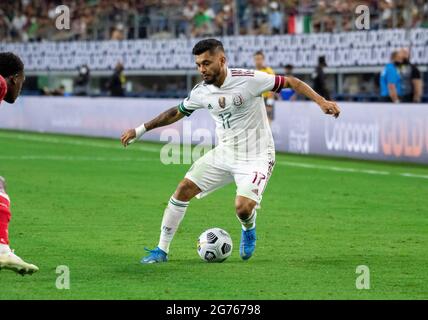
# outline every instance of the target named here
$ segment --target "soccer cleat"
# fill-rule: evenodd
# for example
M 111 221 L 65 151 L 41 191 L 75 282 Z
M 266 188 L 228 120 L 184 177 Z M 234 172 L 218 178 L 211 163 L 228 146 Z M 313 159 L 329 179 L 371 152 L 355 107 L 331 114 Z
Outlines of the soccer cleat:
M 25 262 L 12 251 L 8 251 L 10 252 L 6 252 L 0 253 L 0 270 L 4 268 L 5 269 L 11 270 L 23 276 L 27 274 L 31 275 L 39 270 L 40 269 L 36 266 Z
M 242 230 L 241 236 L 240 251 L 240 255 L 243 260 L 248 260 L 253 254 L 255 250 L 256 242 L 256 228 L 254 227 L 253 229 L 247 230 Z
M 144 249 L 151 254 L 147 255 L 149 256 L 144 257 L 141 261 L 142 264 L 150 264 L 155 263 L 168 262 L 167 253 L 162 250 L 158 247 L 154 248 L 156 249 L 151 250 L 147 248 Z

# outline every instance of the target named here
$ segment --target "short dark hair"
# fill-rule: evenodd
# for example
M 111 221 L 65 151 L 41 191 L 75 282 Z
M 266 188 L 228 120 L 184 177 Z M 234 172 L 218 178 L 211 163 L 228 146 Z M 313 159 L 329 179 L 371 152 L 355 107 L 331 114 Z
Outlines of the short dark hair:
M 397 49 L 395 52 L 394 50 L 391 54 L 390 59 L 392 60 L 396 58 L 399 54 L 400 53 Z
M 209 52 L 212 53 L 216 50 L 220 50 L 224 52 L 224 48 L 222 42 L 216 39 L 205 39 L 200 41 L 194 46 L 192 51 L 193 55 L 199 55 L 207 51 L 211 51 Z
M 22 61 L 18 56 L 11 52 L 1 52 L 0 55 L 0 75 L 3 77 L 8 77 L 12 75 L 18 74 L 24 70 L 24 65 Z
M 264 57 L 264 54 L 262 50 L 259 50 L 255 52 L 254 55 L 255 56 L 260 55 Z
M 289 64 L 287 64 L 287 66 L 286 64 L 284 68 L 287 69 L 293 69 L 294 68 L 293 65 Z
M 323 55 L 321 56 L 319 56 L 318 59 L 318 64 L 320 65 L 327 66 L 326 59 L 327 58 Z

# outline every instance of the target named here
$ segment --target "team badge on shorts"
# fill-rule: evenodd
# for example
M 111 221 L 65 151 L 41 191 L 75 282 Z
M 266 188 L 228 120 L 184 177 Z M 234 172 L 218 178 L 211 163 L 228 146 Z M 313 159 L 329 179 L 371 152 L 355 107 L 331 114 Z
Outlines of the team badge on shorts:
M 221 108 L 225 108 L 226 104 L 226 98 L 224 97 L 220 97 L 218 100 L 219 105 Z
M 241 94 L 235 94 L 233 97 L 233 104 L 238 107 L 242 105 L 243 103 L 243 98 Z

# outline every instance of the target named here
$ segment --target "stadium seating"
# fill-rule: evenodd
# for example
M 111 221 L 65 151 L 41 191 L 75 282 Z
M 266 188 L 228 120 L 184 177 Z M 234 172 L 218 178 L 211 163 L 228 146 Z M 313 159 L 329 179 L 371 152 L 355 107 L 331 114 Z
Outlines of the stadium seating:
M 393 50 L 402 47 L 411 47 L 411 53 L 413 64 L 428 64 L 428 29 L 415 29 L 408 31 L 404 29 L 387 30 L 316 34 L 261 36 L 230 36 L 221 38 L 227 50 L 230 65 L 238 67 L 250 67 L 252 62 L 252 56 L 257 49 L 263 49 L 267 59 L 272 67 L 281 67 L 285 64 L 291 64 L 297 67 L 315 67 L 318 56 L 325 55 L 328 65 L 332 67 L 361 66 L 380 66 L 388 62 L 390 54 Z M 194 69 L 194 63 L 189 49 L 198 39 L 155 40 L 94 41 L 54 42 L 30 43 L 0 43 L 0 51 L 13 51 L 22 56 L 28 70 L 73 70 L 83 64 L 90 64 L 92 70 L 111 70 L 118 61 L 123 61 L 127 70 L 184 69 Z

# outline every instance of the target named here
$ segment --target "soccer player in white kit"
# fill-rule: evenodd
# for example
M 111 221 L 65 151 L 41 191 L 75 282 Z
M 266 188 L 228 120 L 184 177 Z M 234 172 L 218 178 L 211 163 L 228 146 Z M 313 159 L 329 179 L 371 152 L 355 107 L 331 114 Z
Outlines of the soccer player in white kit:
M 257 210 L 275 163 L 275 149 L 262 93 L 268 91 L 278 92 L 285 87 L 290 87 L 298 93 L 306 96 L 318 104 L 324 113 L 339 117 L 340 110 L 335 102 L 325 100 L 305 83 L 293 77 L 277 76 L 258 71 L 228 68 L 222 43 L 215 39 L 205 39 L 197 43 L 193 49 L 197 67 L 204 81 L 194 87 L 187 98 L 178 105 L 162 113 L 152 120 L 122 134 L 121 141 L 124 147 L 137 140 L 147 131 L 173 123 L 191 114 L 198 109 L 208 109 L 216 124 L 218 143 L 216 147 L 194 162 L 170 199 L 162 220 L 159 244 L 154 250 L 148 250 L 148 255 L 141 260 L 142 264 L 166 262 L 170 244 L 192 198 L 199 198 L 234 181 L 236 186 L 235 212 L 242 226 L 240 255 L 243 260 L 249 259 L 254 253 L 256 242 L 256 222 Z

